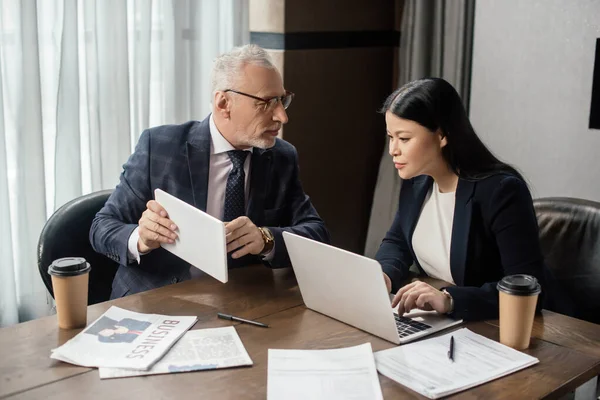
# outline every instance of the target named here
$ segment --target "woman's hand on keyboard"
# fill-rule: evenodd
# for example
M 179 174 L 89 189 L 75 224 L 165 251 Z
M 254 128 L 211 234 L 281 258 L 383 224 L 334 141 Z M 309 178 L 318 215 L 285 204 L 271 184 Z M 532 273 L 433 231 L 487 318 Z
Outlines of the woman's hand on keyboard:
M 392 307 L 398 306 L 398 314 L 402 315 L 416 308 L 427 311 L 435 310 L 439 313 L 446 313 L 450 311 L 451 306 L 451 302 L 448 296 L 447 296 L 439 290 L 424 282 L 420 281 L 415 281 L 401 288 L 395 296 L 392 302 Z

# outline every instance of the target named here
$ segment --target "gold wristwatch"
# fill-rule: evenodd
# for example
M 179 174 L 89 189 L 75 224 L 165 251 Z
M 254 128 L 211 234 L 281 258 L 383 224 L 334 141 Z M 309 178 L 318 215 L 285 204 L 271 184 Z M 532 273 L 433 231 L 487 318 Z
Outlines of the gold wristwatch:
M 268 228 L 260 227 L 258 228 L 262 236 L 264 243 L 264 247 L 260 254 L 263 255 L 267 254 L 273 249 L 274 245 L 274 237 L 270 230 Z

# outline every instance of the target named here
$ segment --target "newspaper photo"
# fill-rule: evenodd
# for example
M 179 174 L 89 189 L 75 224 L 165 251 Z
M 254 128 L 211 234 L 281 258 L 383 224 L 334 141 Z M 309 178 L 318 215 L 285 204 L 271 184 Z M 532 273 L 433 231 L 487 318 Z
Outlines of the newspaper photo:
M 101 367 L 122 368 L 138 370 L 147 370 L 167 352 L 197 320 L 197 316 L 173 316 L 138 313 L 112 306 L 109 310 L 74 337 L 61 346 L 52 351 L 51 358 L 77 365 L 88 367 Z
M 138 371 L 125 369 L 107 368 L 99 368 L 99 374 L 101 379 L 172 373 L 226 368 L 240 366 L 249 366 L 253 364 L 240 339 L 234 327 L 201 329 L 189 331 L 171 348 L 167 354 L 148 371 Z

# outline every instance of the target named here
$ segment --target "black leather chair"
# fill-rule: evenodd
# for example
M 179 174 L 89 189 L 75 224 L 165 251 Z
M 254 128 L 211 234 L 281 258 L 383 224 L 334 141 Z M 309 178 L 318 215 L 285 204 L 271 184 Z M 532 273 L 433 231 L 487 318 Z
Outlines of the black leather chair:
M 112 287 L 112 282 L 118 268 L 118 264 L 107 257 L 94 251 L 89 241 L 89 232 L 94 216 L 103 206 L 113 190 L 111 189 L 96 192 L 76 198 L 60 208 L 49 218 L 41 232 L 38 245 L 38 266 L 41 277 L 50 294 L 54 297 L 51 278 L 47 271 L 50 264 L 56 259 L 64 257 L 83 257 L 90 263 L 91 267 L 89 282 L 88 305 L 109 300 Z
M 600 324 L 600 203 L 587 200 L 571 198 L 541 198 L 534 200 L 534 206 L 539 224 L 541 245 L 546 264 L 553 274 L 558 287 L 572 300 L 572 312 L 563 312 L 577 318 Z M 555 310 L 561 312 L 560 308 L 561 304 L 557 304 L 559 309 Z

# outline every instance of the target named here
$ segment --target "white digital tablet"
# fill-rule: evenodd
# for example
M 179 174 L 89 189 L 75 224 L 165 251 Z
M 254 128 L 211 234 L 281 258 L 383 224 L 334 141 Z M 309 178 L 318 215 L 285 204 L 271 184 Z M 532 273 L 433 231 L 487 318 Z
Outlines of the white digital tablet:
M 224 222 L 175 197 L 160 189 L 155 189 L 155 199 L 166 211 L 169 217 L 178 227 L 178 237 L 173 244 L 163 243 L 162 247 L 200 270 L 224 283 L 228 281 L 227 255 Z

